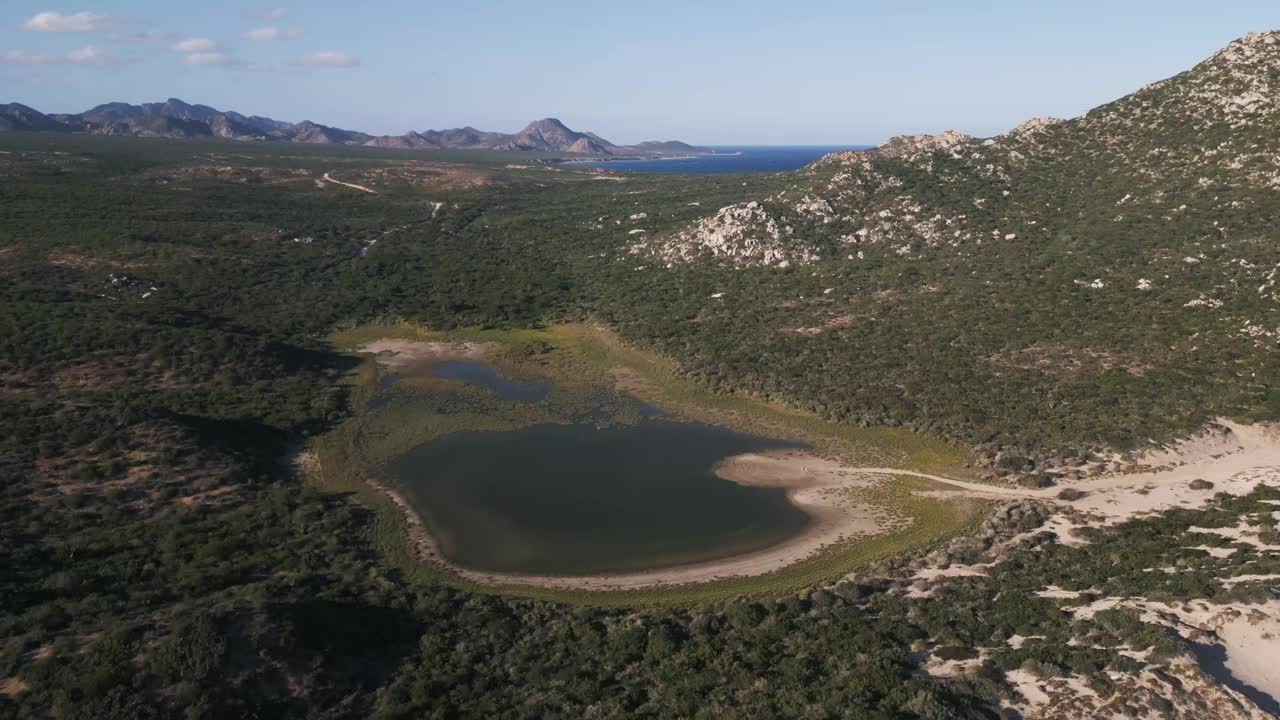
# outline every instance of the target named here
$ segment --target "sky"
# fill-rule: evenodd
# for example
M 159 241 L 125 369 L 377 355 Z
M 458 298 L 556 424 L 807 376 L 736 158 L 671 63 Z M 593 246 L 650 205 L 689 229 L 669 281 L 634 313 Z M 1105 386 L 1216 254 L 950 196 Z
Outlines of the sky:
M 0 103 L 20 102 L 45 112 L 78 112 L 108 101 L 151 102 L 172 98 L 294 122 L 305 120 L 378 134 L 466 126 L 513 133 L 531 120 L 551 116 L 619 143 L 673 139 L 703 144 L 877 144 L 888 136 L 953 129 L 988 137 L 1035 116 L 1070 117 L 1189 68 L 1246 32 L 1280 29 L 1280 4 L 1273 0 L 1079 0 L 1051 3 L 1034 0 L 790 0 L 575 1 L 455 0 L 314 0 L 278 5 L 230 0 L 202 3 L 168 0 L 67 0 L 78 4 L 50 5 L 47 0 L 4 0 L 0 5 Z

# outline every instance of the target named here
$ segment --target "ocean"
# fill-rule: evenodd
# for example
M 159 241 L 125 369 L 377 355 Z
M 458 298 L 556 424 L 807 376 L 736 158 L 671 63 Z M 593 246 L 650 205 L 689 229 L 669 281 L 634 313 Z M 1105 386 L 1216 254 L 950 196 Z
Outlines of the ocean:
M 846 146 L 715 146 L 711 148 L 721 155 L 641 160 L 595 161 L 575 162 L 571 164 L 606 168 L 612 170 L 630 172 L 678 173 L 704 174 L 717 173 L 770 172 L 790 171 L 800 168 L 829 153 L 851 150 L 866 149 L 871 146 Z

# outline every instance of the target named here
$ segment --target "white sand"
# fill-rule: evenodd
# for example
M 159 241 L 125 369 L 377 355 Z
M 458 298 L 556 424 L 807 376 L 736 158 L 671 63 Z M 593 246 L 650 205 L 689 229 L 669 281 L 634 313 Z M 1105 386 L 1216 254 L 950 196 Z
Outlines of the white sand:
M 331 177 L 330 173 L 325 173 L 322 180 L 335 184 L 358 190 L 371 194 L 378 194 L 376 191 L 361 185 L 340 181 Z
M 1066 609 L 1078 618 L 1087 620 L 1106 608 L 1131 608 L 1140 611 L 1144 621 L 1168 627 L 1184 637 L 1199 643 L 1217 644 L 1226 652 L 1225 666 L 1236 679 L 1274 698 L 1280 698 L 1280 599 L 1258 604 L 1233 603 L 1216 605 L 1200 600 L 1174 605 L 1137 598 L 1108 597 L 1077 607 Z M 1040 592 L 1043 597 L 1064 597 L 1050 592 Z
M 387 338 L 368 343 L 358 349 L 362 353 L 376 355 L 378 363 L 391 370 L 400 369 L 423 360 L 475 360 L 482 359 L 491 353 L 496 347 L 494 343 L 421 341 Z
M 1087 492 L 1080 500 L 1062 501 L 1055 499 L 1061 488 L 1029 489 L 983 484 L 896 468 L 846 466 L 805 453 L 792 451 L 742 455 L 724 460 L 714 471 L 721 477 L 741 484 L 787 488 L 790 500 L 812 518 L 811 526 L 800 534 L 771 548 L 725 559 L 641 572 L 590 576 L 560 576 L 483 572 L 457 567 L 443 558 L 429 538 L 423 541 L 427 556 L 463 577 L 486 584 L 596 590 L 622 590 L 679 585 L 766 574 L 783 569 L 837 543 L 883 532 L 894 525 L 881 509 L 849 500 L 847 490 L 871 486 L 893 475 L 920 477 L 944 484 L 953 490 L 928 493 L 963 497 L 1047 499 L 1090 515 L 1089 526 L 1106 525 L 1179 506 L 1197 508 L 1219 491 L 1245 495 L 1262 482 L 1280 483 L 1280 437 L 1272 428 L 1239 425 L 1225 420 L 1218 422 L 1226 431 L 1179 443 L 1142 457 L 1143 472 L 1112 473 L 1063 485 Z M 380 361 L 393 368 L 422 359 L 484 357 L 493 347 L 482 343 L 442 343 L 386 339 L 363 346 L 362 351 L 379 354 Z M 1044 527 L 1057 533 L 1064 543 L 1080 544 L 1069 532 L 1080 523 L 1058 513 Z M 982 567 L 922 570 L 921 581 L 983 573 Z M 1197 478 L 1213 482 L 1212 489 L 1194 490 L 1188 485 Z M 1248 543 L 1247 531 L 1241 528 L 1238 539 Z

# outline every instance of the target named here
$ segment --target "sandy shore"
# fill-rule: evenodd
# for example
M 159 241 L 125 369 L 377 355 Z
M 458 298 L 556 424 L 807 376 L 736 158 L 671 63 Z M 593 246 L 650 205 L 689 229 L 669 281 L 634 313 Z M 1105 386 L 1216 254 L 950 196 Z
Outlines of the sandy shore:
M 385 338 L 361 346 L 358 352 L 375 355 L 378 363 L 391 370 L 401 369 L 421 361 L 432 360 L 477 360 L 485 358 L 497 348 L 496 344 L 484 342 L 454 342 L 418 341 L 390 338 Z
M 534 586 L 572 590 L 624 590 L 681 585 L 768 574 L 805 559 L 834 544 L 883 532 L 896 523 L 883 509 L 852 500 L 851 491 L 876 485 L 895 475 L 925 478 L 942 486 L 922 494 L 942 498 L 1039 499 L 1053 502 L 1064 511 L 1055 513 L 1044 528 L 1056 533 L 1064 544 L 1084 543 L 1070 531 L 1083 525 L 1098 527 L 1177 507 L 1198 508 L 1220 491 L 1238 495 L 1250 493 L 1260 482 L 1280 485 L 1280 430 L 1269 426 L 1237 424 L 1221 418 L 1209 431 L 1138 457 L 1124 472 L 1107 473 L 1039 490 L 971 482 L 897 468 L 848 466 L 796 450 L 740 455 L 725 459 L 713 471 L 722 478 L 745 485 L 785 488 L 792 503 L 812 518 L 808 527 L 797 535 L 770 548 L 724 559 L 631 573 L 585 576 L 532 575 L 475 571 L 449 563 L 408 503 L 388 488 L 382 488 L 409 516 L 414 541 L 423 556 L 464 578 L 489 585 Z M 491 343 L 454 343 L 383 339 L 360 348 L 364 352 L 376 354 L 380 363 L 393 370 L 421 361 L 448 359 L 482 359 L 495 350 Z M 636 373 L 615 369 L 615 382 L 622 391 L 639 391 L 643 381 Z M 1057 499 L 1064 487 L 1081 491 L 1083 496 L 1073 500 Z
M 410 516 L 411 535 L 424 558 L 447 568 L 451 572 L 470 581 L 496 586 L 528 586 L 567 590 L 610 591 L 667 587 L 762 575 L 781 570 L 834 544 L 887 531 L 901 523 L 880 508 L 853 500 L 848 491 L 872 486 L 887 479 L 887 475 L 850 468 L 803 452 L 786 451 L 757 454 L 746 454 L 727 458 L 714 471 L 725 479 L 753 486 L 786 488 L 791 502 L 811 517 L 810 525 L 792 538 L 763 550 L 722 559 L 631 573 L 578 576 L 539 575 L 477 571 L 458 566 L 445 558 L 417 515 L 403 498 L 390 489 L 380 488 Z
M 1068 544 L 1081 543 L 1070 531 L 1079 525 L 1102 526 L 1176 507 L 1199 507 L 1219 491 L 1245 495 L 1262 482 L 1280 484 L 1280 434 L 1270 428 L 1240 425 L 1223 420 L 1220 431 L 1142 457 L 1136 472 L 1107 474 L 1046 489 L 1030 489 L 984 484 L 896 468 L 847 466 L 803 452 L 785 451 L 729 457 L 714 469 L 719 477 L 745 485 L 786 488 L 791 502 L 812 518 L 810 526 L 793 538 L 763 550 L 726 559 L 625 574 L 585 576 L 557 576 L 483 572 L 465 569 L 449 563 L 428 540 L 428 556 L 464 578 L 487 584 L 586 590 L 625 590 L 680 585 L 767 574 L 801 561 L 833 544 L 876 534 L 892 527 L 892 519 L 876 507 L 852 501 L 847 491 L 870 487 L 895 475 L 925 478 L 942 484 L 947 488 L 923 493 L 937 497 L 1034 498 L 1049 500 L 1078 513 L 1054 515 L 1046 526 Z M 1055 498 L 1065 486 L 1087 493 L 1077 500 L 1065 501 Z M 1193 488 L 1190 481 L 1200 479 L 1214 483 L 1210 488 Z

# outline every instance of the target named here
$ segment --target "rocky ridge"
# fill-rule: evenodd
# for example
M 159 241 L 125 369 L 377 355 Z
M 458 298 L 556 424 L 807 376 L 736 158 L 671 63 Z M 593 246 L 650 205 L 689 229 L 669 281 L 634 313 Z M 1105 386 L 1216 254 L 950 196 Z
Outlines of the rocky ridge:
M 380 136 L 332 127 L 309 121 L 290 123 L 259 116 L 248 116 L 171 98 L 165 102 L 136 105 L 117 102 L 103 104 L 79 114 L 47 115 L 17 103 L 0 106 L 0 131 L 81 132 L 100 135 L 118 135 L 180 139 L 211 138 L 242 141 L 275 141 L 320 144 L 341 144 L 412 150 L 459 149 L 559 152 L 600 156 L 662 156 L 682 154 L 708 154 L 711 150 L 675 141 L 659 142 L 651 141 L 632 146 L 618 146 L 593 133 L 573 131 L 556 118 L 539 119 L 514 134 L 481 131 L 471 127 L 440 130 L 413 131 L 397 136 Z
M 834 153 L 797 172 L 788 188 L 763 198 L 722 208 L 713 215 L 668 233 L 627 240 L 626 251 L 670 266 L 708 261 L 739 268 L 783 268 L 824 263 L 889 263 L 940 259 L 982 267 L 997 258 L 1051 252 L 1079 263 L 1094 257 L 1094 267 L 1063 282 L 1067 288 L 1107 294 L 1125 290 L 1150 302 L 1175 303 L 1191 312 L 1215 314 L 1234 342 L 1280 350 L 1280 257 L 1274 251 L 1274 212 L 1280 197 L 1280 139 L 1275 132 L 1280 106 L 1280 33 L 1268 32 L 1242 37 L 1192 69 L 1070 120 L 1038 118 L 991 139 L 977 139 L 958 133 L 893 138 L 874 150 Z
M 689 262 L 700 256 L 720 259 L 738 267 L 780 267 L 846 257 L 851 249 L 878 245 L 897 255 L 915 255 L 941 248 L 969 248 L 985 242 L 1025 242 L 1044 233 L 1069 210 L 1046 207 L 1045 196 L 1069 187 L 1076 215 L 1139 202 L 1160 215 L 1178 212 L 1188 193 L 1210 197 L 1229 185 L 1259 191 L 1280 189 L 1280 147 L 1273 135 L 1280 87 L 1280 33 L 1254 33 L 1234 42 L 1193 69 L 1071 120 L 1037 117 L 996 138 L 977 139 L 958 132 L 894 137 L 873 150 L 844 152 L 826 156 L 799 173 L 791 189 L 757 201 L 763 210 L 753 213 L 730 212 L 632 248 L 670 262 Z M 1097 178 L 1111 177 L 1139 191 L 1101 198 Z M 792 232 L 783 244 L 775 231 L 778 227 L 797 227 L 806 223 L 821 225 L 821 232 Z M 1246 210 L 1251 201 L 1240 199 L 1231 209 Z

